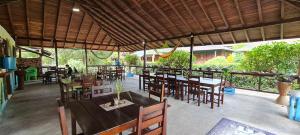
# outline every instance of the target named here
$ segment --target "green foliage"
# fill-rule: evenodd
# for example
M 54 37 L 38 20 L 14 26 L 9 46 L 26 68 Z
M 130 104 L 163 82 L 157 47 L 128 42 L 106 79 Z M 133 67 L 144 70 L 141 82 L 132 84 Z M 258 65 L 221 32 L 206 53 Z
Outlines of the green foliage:
M 249 71 L 257 71 L 274 72 L 282 74 L 288 74 L 295 73 L 299 62 L 300 49 L 300 45 L 299 43 L 289 44 L 285 42 L 274 42 L 271 44 L 266 44 L 255 48 L 251 51 L 247 53 L 246 52 L 245 59 L 242 64 L 244 68 L 245 69 Z
M 203 64 L 193 66 L 195 67 L 193 68 L 206 68 L 210 67 L 208 68 L 218 69 L 229 68 L 235 64 L 231 62 L 230 62 L 223 56 L 220 56 L 213 58 L 207 61 Z
M 126 64 L 129 65 L 138 65 L 140 62 L 140 60 L 138 56 L 133 54 L 129 54 L 125 55 L 125 58 L 124 59 Z
M 163 58 L 159 58 L 158 62 L 157 60 L 157 65 L 164 66 L 166 66 L 178 68 L 188 68 L 189 66 L 190 53 L 185 51 L 175 51 L 171 56 L 165 59 Z M 193 54 L 192 61 L 195 62 L 196 58 Z

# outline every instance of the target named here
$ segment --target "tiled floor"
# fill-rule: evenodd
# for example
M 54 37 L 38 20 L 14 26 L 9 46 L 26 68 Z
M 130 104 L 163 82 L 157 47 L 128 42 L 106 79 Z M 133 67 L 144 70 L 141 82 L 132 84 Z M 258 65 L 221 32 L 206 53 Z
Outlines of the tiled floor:
M 187 103 L 186 101 L 176 100 L 172 97 L 167 98 L 171 106 L 168 110 L 168 124 L 167 131 L 168 135 L 204 135 L 222 118 L 227 118 L 280 135 L 300 135 L 300 122 L 297 122 L 287 119 L 287 108 L 277 105 L 273 102 L 277 95 L 243 90 L 238 90 L 236 95 L 232 96 L 226 95 L 224 105 L 216 108 L 212 110 L 208 104 L 203 104 L 199 107 L 194 103 Z M 25 90 L 21 91 L 17 91 L 10 101 L 3 116 L 0 117 L 0 135 L 51 135 L 59 135 L 60 131 L 57 113 L 57 106 L 55 98 L 59 96 L 59 92 L 58 85 L 53 84 L 51 85 L 33 84 L 26 86 Z M 124 81 L 125 89 L 140 93 L 140 94 L 147 95 L 147 93 L 138 90 L 138 78 L 131 78 Z M 70 117 L 67 109 L 67 116 L 70 128 Z

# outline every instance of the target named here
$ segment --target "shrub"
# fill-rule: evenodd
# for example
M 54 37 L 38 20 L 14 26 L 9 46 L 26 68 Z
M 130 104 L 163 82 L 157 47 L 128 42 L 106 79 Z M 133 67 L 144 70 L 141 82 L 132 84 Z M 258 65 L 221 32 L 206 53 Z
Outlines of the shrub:
M 163 66 L 167 66 L 177 68 L 189 68 L 190 53 L 185 51 L 175 51 L 172 55 L 165 59 L 166 58 L 159 58 L 158 62 L 157 60 L 157 65 Z M 196 59 L 196 58 L 193 54 L 192 61 L 193 63 Z

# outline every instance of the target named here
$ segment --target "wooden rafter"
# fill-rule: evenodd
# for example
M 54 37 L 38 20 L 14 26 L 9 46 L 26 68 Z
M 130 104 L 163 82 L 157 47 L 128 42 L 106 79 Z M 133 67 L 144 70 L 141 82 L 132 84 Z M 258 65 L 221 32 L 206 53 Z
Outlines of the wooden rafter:
M 92 44 L 90 49 L 92 49 L 93 45 L 94 44 L 95 44 L 98 37 L 101 31 L 101 26 L 98 31 L 93 40 L 93 44 Z
M 224 42 L 221 36 L 219 35 L 221 34 L 217 34 L 217 36 L 221 43 L 224 44 Z
M 41 32 L 42 38 L 44 38 L 45 32 L 45 0 L 42 0 L 42 20 L 43 18 L 42 23 L 42 28 Z M 41 43 L 42 49 L 43 47 L 43 40 Z
M 212 20 L 206 11 L 206 10 L 201 1 L 202 0 L 197 0 L 197 2 L 205 16 L 208 21 L 213 29 L 214 32 L 216 29 L 216 27 Z M 209 35 L 208 38 L 211 44 L 213 45 L 214 44 L 211 40 Z M 219 36 L 220 36 L 218 32 L 217 34 Z M 229 29 L 228 26 L 227 28 Z
M 284 24 L 280 24 L 280 38 L 283 39 L 284 37 Z M 281 20 L 285 19 L 284 18 L 284 3 L 285 2 L 281 1 L 281 9 L 280 7 L 281 11 Z
M 56 22 L 53 36 L 53 40 L 56 40 L 56 36 L 57 28 L 59 23 L 59 19 L 61 7 L 61 2 L 62 4 L 61 0 L 58 0 L 58 5 L 57 9 Z
M 117 35 L 116 37 L 120 37 L 122 38 L 121 42 L 122 40 L 126 42 L 126 44 L 131 43 L 133 40 L 126 34 L 119 29 L 120 28 L 115 27 L 115 25 L 107 25 L 109 24 L 108 20 L 104 19 L 98 15 L 96 11 L 90 9 L 88 6 L 81 4 L 81 7 L 87 11 L 94 20 L 97 20 L 98 25 L 99 24 L 107 30 L 110 31 L 110 34 L 114 34 L 113 33 Z
M 78 40 L 78 38 L 84 19 L 86 17 L 86 13 L 84 12 L 81 21 L 80 21 L 80 24 L 78 30 L 77 30 L 78 32 L 76 33 L 76 38 L 75 39 L 76 42 Z M 89 32 L 90 32 L 91 28 L 89 28 L 87 36 L 89 35 Z M 85 39 L 85 42 L 87 42 L 87 40 Z M 75 47 L 75 44 L 72 46 Z M 87 38 L 87 37 L 86 37 Z
M 138 39 L 142 37 L 140 37 L 136 34 L 135 34 L 131 28 L 127 26 L 127 28 L 125 23 L 121 22 L 116 18 L 112 15 L 109 16 L 110 13 L 109 13 L 101 8 L 101 6 L 96 3 L 89 3 L 92 1 L 85 1 L 89 4 L 87 5 L 95 4 L 99 7 L 97 8 L 93 7 L 89 7 L 90 9 L 90 11 L 94 11 L 99 18 L 102 18 L 102 20 L 108 20 L 103 22 L 112 27 L 113 26 L 115 26 L 116 29 L 125 36 L 132 42 L 136 41 L 140 41 L 143 39 Z
M 239 18 L 242 25 L 243 26 L 247 25 L 246 24 L 244 20 L 243 16 L 241 12 L 240 7 L 238 0 L 234 0 L 234 2 L 236 9 L 238 13 Z M 243 30 L 245 36 L 247 40 L 247 42 L 250 42 L 250 40 L 247 30 Z
M 24 0 L 25 15 L 26 23 L 27 38 L 28 37 L 30 37 L 29 24 L 29 18 L 28 13 L 29 15 L 28 9 L 28 5 L 27 0 Z M 28 44 L 31 45 L 31 41 L 29 40 L 28 39 Z
M 197 18 L 192 12 L 191 10 L 186 3 L 186 1 L 184 0 L 180 0 L 182 4 L 183 4 L 185 8 L 188 12 L 190 16 L 192 16 L 194 22 L 196 22 L 201 29 L 201 31 L 205 31 L 205 30 L 200 22 Z M 199 40 L 202 45 L 204 45 L 203 42 L 199 36 L 195 36 L 198 37 Z
M 121 8 L 118 4 L 118 3 L 122 3 L 122 1 L 117 2 L 113 1 L 111 1 L 113 4 L 117 12 L 115 13 L 117 13 L 119 17 L 123 18 L 124 20 L 128 20 L 128 24 L 131 26 L 136 26 L 136 28 L 138 32 L 143 34 L 143 35 L 147 37 L 143 39 L 145 40 L 148 39 L 159 39 L 157 38 L 159 37 L 154 34 L 148 29 L 141 24 L 140 25 L 139 21 L 129 15 L 127 15 L 124 13 L 123 13 Z M 157 45 L 156 43 L 156 47 L 160 47 L 159 46 L 159 45 L 157 46 Z M 105 4 L 102 5 L 106 6 Z M 128 8 L 129 10 L 131 9 L 129 8 Z M 141 20 L 144 21 L 144 19 Z M 111 6 L 110 8 L 112 8 Z M 114 9 L 113 11 L 115 11 Z
M 237 43 L 235 38 L 232 32 L 229 32 L 230 35 L 234 43 Z
M 63 40 L 56 39 L 55 41 L 54 39 L 53 42 L 58 42 L 62 43 L 64 42 L 72 44 L 76 43 L 77 44 L 87 44 L 89 45 L 94 43 L 92 42 L 77 41 Z M 50 39 L 37 38 L 29 37 L 30 38 L 26 37 L 18 37 L 18 39 L 29 40 L 35 40 L 40 41 L 51 42 L 52 40 Z M 102 44 L 96 43 L 93 45 L 109 45 L 107 44 Z M 114 45 L 110 45 L 108 46 L 112 46 Z
M 300 1 L 298 0 L 280 0 L 287 3 L 293 6 L 299 10 L 300 10 Z
M 214 45 L 214 43 L 211 39 L 210 35 L 207 35 L 207 37 L 211 45 Z
M 221 7 L 218 1 L 219 0 L 214 0 L 217 6 L 219 13 L 221 16 L 226 28 L 229 29 L 230 29 L 230 26 L 227 20 Z M 236 41 L 234 37 L 232 32 L 229 32 L 231 36 L 234 43 L 236 43 Z M 220 36 L 219 33 L 218 36 Z
M 111 37 L 110 40 L 109 39 L 108 43 L 109 45 L 112 41 Z M 105 46 L 107 47 L 103 50 L 107 50 L 108 46 Z M 114 47 L 112 51 L 114 50 L 115 46 Z
M 107 34 L 105 34 L 101 40 L 100 42 L 102 45 L 104 41 L 107 36 Z M 98 49 L 99 50 L 101 46 L 99 46 Z
M 124 22 L 119 21 L 120 19 L 123 20 L 128 20 L 129 16 L 123 13 L 120 9 L 116 3 L 111 4 L 116 6 L 113 6 L 115 7 L 110 6 L 104 2 L 100 3 L 96 0 L 96 4 L 98 4 L 99 8 L 101 4 L 101 8 L 102 7 L 106 9 L 101 9 L 106 12 L 107 13 L 103 13 L 106 14 L 113 18 L 116 22 L 120 24 L 120 26 L 125 26 L 124 28 L 130 31 L 132 36 L 133 34 L 140 42 L 141 38 L 143 40 L 149 40 L 153 39 L 153 37 L 154 36 L 148 33 L 143 32 L 143 29 L 137 26 L 140 26 L 138 25 L 137 25 L 131 21 L 127 21 L 123 23 Z M 108 12 L 107 12 L 104 10 L 108 10 Z M 137 21 L 133 21 L 134 22 L 138 22 Z M 116 17 L 113 16 L 116 15 Z M 112 13 L 114 14 L 109 14 Z M 140 35 L 142 36 L 137 36 Z M 130 18 L 129 20 L 131 20 Z M 149 36 L 153 36 L 151 37 Z
M 65 34 L 65 41 L 67 39 L 69 31 L 72 21 L 73 16 L 73 12 L 71 10 L 71 14 L 68 20 L 67 30 Z M 75 2 L 73 0 L 73 4 L 72 9 L 75 5 Z M 63 43 L 63 48 L 65 48 L 65 43 Z
M 170 24 L 174 25 L 177 30 L 182 34 L 183 34 L 183 31 L 177 27 L 177 25 L 172 22 L 174 21 L 171 21 L 169 17 L 158 7 L 156 3 L 151 0 L 148 1 L 154 6 L 155 10 L 157 10 L 166 20 L 167 18 L 167 20 Z M 180 40 L 178 41 L 182 43 Z
M 244 27 L 238 27 L 227 29 L 222 29 L 214 31 L 210 31 L 204 32 L 194 33 L 194 36 L 208 35 L 209 34 L 226 33 L 231 32 L 244 30 L 249 29 L 254 29 L 262 27 L 266 27 L 276 25 L 287 23 L 298 22 L 300 21 L 300 17 L 296 17 L 294 18 L 290 18 L 278 21 L 268 22 L 256 24 L 250 25 L 248 25 Z M 161 39 L 150 41 L 147 42 L 155 42 L 169 40 L 175 39 L 186 38 L 190 36 L 190 34 L 185 35 L 176 36 L 169 38 Z M 140 43 L 135 43 L 131 44 L 126 44 L 129 45 L 133 45 L 138 44 Z M 255 41 L 257 41 L 256 39 Z
M 262 23 L 263 23 L 262 6 L 261 8 L 261 0 L 256 0 L 258 9 L 259 22 Z M 264 29 L 262 26 L 260 29 L 263 41 L 265 41 L 265 34 Z
M 11 9 L 9 4 L 6 5 L 6 6 L 8 14 L 9 22 L 11 30 L 12 33 L 10 33 L 14 36 L 16 36 L 15 31 L 13 24 L 13 21 L 11 13 Z
M 136 0 L 133 1 L 134 3 L 143 13 L 144 14 L 152 20 L 152 22 L 156 23 L 158 25 L 163 28 L 163 29 L 169 33 L 173 36 L 174 36 L 174 33 L 173 33 L 167 29 L 166 28 L 166 27 L 161 24 L 157 19 L 153 17 L 146 11 L 142 7 Z M 145 23 L 149 25 L 153 28 L 159 33 L 165 37 L 166 37 L 160 30 L 151 23 L 149 23 L 146 21 L 144 21 L 144 23 L 147 22 Z M 134 13 L 139 16 L 140 20 L 144 20 L 143 17 L 142 17 L 136 13 L 130 8 L 128 9 L 131 9 L 132 13 Z M 174 42 L 171 43 L 175 44 Z M 128 4 L 127 7 L 129 7 Z

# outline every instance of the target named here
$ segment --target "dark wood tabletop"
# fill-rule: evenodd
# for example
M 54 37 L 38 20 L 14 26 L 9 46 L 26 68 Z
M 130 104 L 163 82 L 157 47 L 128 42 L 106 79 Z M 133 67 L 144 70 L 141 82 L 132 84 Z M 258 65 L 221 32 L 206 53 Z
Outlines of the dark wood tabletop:
M 127 99 L 135 104 L 131 105 L 113 110 L 109 111 L 103 110 L 99 105 L 113 101 L 117 94 L 114 94 L 98 97 L 91 100 L 83 100 L 70 103 L 70 107 L 72 120 L 72 134 L 76 134 L 76 128 L 75 123 L 77 122 L 81 128 L 84 134 L 106 134 L 111 133 L 116 134 L 131 127 L 135 126 L 137 122 L 138 112 L 140 106 L 148 106 L 153 105 L 159 103 L 159 102 L 153 99 L 150 99 L 141 95 L 137 94 L 133 92 L 121 92 L 121 99 Z

